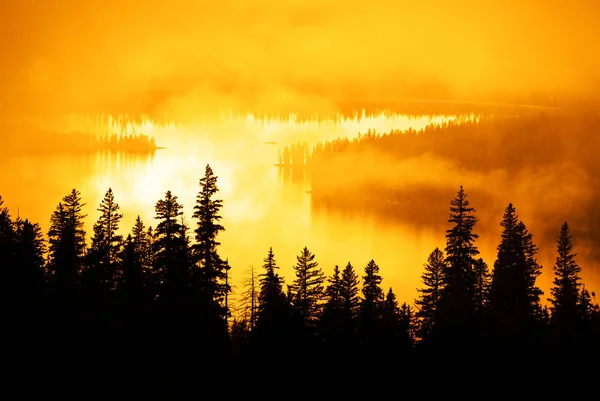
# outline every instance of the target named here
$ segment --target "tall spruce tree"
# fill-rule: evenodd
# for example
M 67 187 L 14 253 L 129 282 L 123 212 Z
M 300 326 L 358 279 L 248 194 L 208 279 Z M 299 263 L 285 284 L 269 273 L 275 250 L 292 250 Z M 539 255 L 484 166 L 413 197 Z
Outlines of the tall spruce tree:
M 370 260 L 366 266 L 364 271 L 362 291 L 363 296 L 361 300 L 358 325 L 360 340 L 363 346 L 370 347 L 375 344 L 381 330 L 381 322 L 382 306 L 384 299 L 384 294 L 381 286 L 382 278 L 379 274 L 379 267 L 374 260 Z
M 541 300 L 540 298 L 543 294 L 543 292 L 537 284 L 537 278 L 541 273 L 542 267 L 537 261 L 538 248 L 533 242 L 533 236 L 527 229 L 524 223 L 520 221 L 517 226 L 517 231 L 521 239 L 522 244 L 525 257 L 525 261 L 527 285 L 529 315 L 536 320 L 539 321 L 543 320 Z
M 305 246 L 297 257 L 297 262 L 294 268 L 295 274 L 295 278 L 292 285 L 292 305 L 303 326 L 310 328 L 314 328 L 320 317 L 324 295 L 324 288 L 325 276 L 315 259 L 315 255 L 310 252 Z
M 491 279 L 487 263 L 482 258 L 478 258 L 474 264 L 474 270 L 475 280 L 474 293 L 475 311 L 478 316 L 483 315 L 488 304 L 488 298 Z
M 185 241 L 184 235 L 185 229 L 182 225 L 181 219 L 183 206 L 178 203 L 177 196 L 172 195 L 171 191 L 167 191 L 164 199 L 159 200 L 156 204 L 155 209 L 156 214 L 155 218 L 158 222 L 155 233 L 156 239 L 153 245 L 153 249 L 155 257 L 153 269 L 153 278 L 156 294 L 160 299 L 169 298 L 174 296 L 183 289 L 187 282 L 187 278 L 186 254 L 183 252 L 182 245 Z
M 86 205 L 82 202 L 80 192 L 75 189 L 63 198 L 52 215 L 48 237 L 49 249 L 48 268 L 52 281 L 64 294 L 71 293 L 75 289 L 83 264 L 86 248 L 84 221 L 86 216 L 82 212 L 82 208 Z
M 15 240 L 15 233 L 12 219 L 8 208 L 4 207 L 2 198 L 0 196 L 0 296 L 7 295 L 7 293 L 10 289 L 16 272 L 14 248 Z
M 139 289 L 146 287 L 150 284 L 150 277 L 152 270 L 152 233 L 151 228 L 146 229 L 144 223 L 138 214 L 131 233 L 126 240 L 123 249 L 121 271 L 120 275 L 122 279 L 121 283 L 124 287 L 132 289 Z
M 553 287 L 551 289 L 551 297 L 549 300 L 552 306 L 552 321 L 562 328 L 574 327 L 579 319 L 578 301 L 581 282 L 579 274 L 582 270 L 575 260 L 577 254 L 573 252 L 572 236 L 567 222 L 563 222 L 557 244 L 557 251 L 558 255 L 553 269 L 554 273 Z
M 332 276 L 328 278 L 328 284 L 325 290 L 325 300 L 326 300 L 320 322 L 320 332 L 327 347 L 337 349 L 340 345 L 340 332 L 342 316 L 341 280 L 340 270 L 338 265 L 335 265 Z
M 45 278 L 44 270 L 46 247 L 40 226 L 36 223 L 32 223 L 27 219 L 18 218 L 15 222 L 15 264 L 17 276 L 15 281 L 11 284 L 16 286 L 21 294 L 25 296 L 34 296 L 43 294 Z
M 426 264 L 424 264 L 424 271 L 421 277 L 424 287 L 417 290 L 420 294 L 415 303 L 418 309 L 416 313 L 418 324 L 417 336 L 422 339 L 426 338 L 432 334 L 437 318 L 440 301 L 444 286 L 443 279 L 447 265 L 442 249 L 436 248 L 430 253 Z
M 217 185 L 217 177 L 208 163 L 205 168 L 205 175 L 200 181 L 201 190 L 198 194 L 193 216 L 197 221 L 197 226 L 195 230 L 195 236 L 196 242 L 193 246 L 194 258 L 197 266 L 194 272 L 199 289 L 209 306 L 219 318 L 226 319 L 229 313 L 225 300 L 231 289 L 227 279 L 229 264 L 221 258 L 217 249 L 220 244 L 217 239 L 218 234 L 225 229 L 219 222 L 221 218 L 220 213 L 223 204 L 222 200 L 214 198 L 219 189 Z
M 115 202 L 113 190 L 109 188 L 101 202 L 97 210 L 101 213 L 93 228 L 94 234 L 92 238 L 91 245 L 86 256 L 86 267 L 84 275 L 86 286 L 105 291 L 115 288 L 117 278 L 119 270 L 119 259 L 123 238 L 118 232 L 120 222 L 123 216 L 119 211 L 121 207 Z
M 287 324 L 289 320 L 289 314 L 288 301 L 283 291 L 283 280 L 276 271 L 280 269 L 275 259 L 274 250 L 270 247 L 268 253 L 263 263 L 264 273 L 260 275 L 260 288 L 258 298 L 258 309 L 256 326 L 255 330 L 258 342 L 262 345 L 267 344 L 275 346 L 282 343 L 285 339 Z
M 445 253 L 448 266 L 445 270 L 444 279 L 444 290 L 442 296 L 443 315 L 444 321 L 452 325 L 461 325 L 467 322 L 474 315 L 475 309 L 474 295 L 475 291 L 475 276 L 474 271 L 475 259 L 479 252 L 475 244 L 478 235 L 473 232 L 478 219 L 472 214 L 476 211 L 469 203 L 465 189 L 461 186 L 456 198 L 450 202 L 450 210 L 449 221 L 453 226 L 446 231 L 446 243 Z

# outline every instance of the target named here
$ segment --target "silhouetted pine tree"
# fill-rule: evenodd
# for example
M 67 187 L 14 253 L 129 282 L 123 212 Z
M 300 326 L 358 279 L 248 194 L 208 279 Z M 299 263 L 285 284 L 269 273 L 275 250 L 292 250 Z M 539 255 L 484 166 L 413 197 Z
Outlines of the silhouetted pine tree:
M 177 202 L 177 197 L 172 195 L 171 191 L 167 191 L 164 199 L 158 201 L 155 207 L 156 216 L 155 217 L 158 221 L 155 234 L 156 239 L 153 245 L 155 257 L 153 269 L 153 276 L 155 295 L 162 299 L 174 297 L 178 290 L 182 291 L 187 282 L 187 269 L 186 262 L 187 256 L 182 247 L 185 242 L 183 235 L 185 230 L 181 223 L 181 219 L 183 206 Z
M 292 306 L 299 321 L 302 327 L 306 329 L 305 334 L 311 337 L 315 334 L 316 325 L 320 317 L 324 295 L 324 290 L 323 285 L 325 280 L 325 276 L 315 260 L 315 255 L 310 252 L 305 246 L 297 258 L 297 262 L 294 268 L 295 274 L 295 278 L 292 285 Z
M 119 211 L 120 207 L 115 201 L 113 191 L 109 188 L 99 206 L 98 210 L 101 214 L 93 227 L 94 233 L 91 244 L 86 256 L 86 267 L 83 274 L 86 287 L 100 291 L 107 291 L 115 288 L 119 265 L 119 254 L 123 239 L 121 235 L 117 233 L 122 215 Z
M 363 277 L 362 296 L 360 307 L 358 324 L 359 336 L 360 341 L 365 350 L 370 350 L 376 343 L 381 331 L 381 322 L 382 304 L 384 300 L 384 295 L 381 286 L 382 278 L 379 274 L 379 268 L 374 260 L 370 260 L 365 268 L 365 274 Z
M 7 299 L 3 302 L 8 302 L 9 296 L 16 272 L 14 248 L 16 238 L 12 220 L 9 209 L 3 206 L 3 199 L 0 196 L 0 296 Z
M 401 338 L 401 343 L 405 343 L 403 350 L 411 349 L 414 345 L 415 341 L 415 332 L 417 325 L 417 321 L 416 316 L 414 310 L 411 306 L 404 302 L 401 306 L 399 310 L 399 317 L 401 330 L 400 334 Z
M 356 322 L 360 308 L 359 285 L 359 279 L 351 263 L 349 261 L 343 270 L 340 282 L 340 294 L 341 307 L 339 321 L 339 330 L 342 335 L 340 341 L 346 349 L 353 345 L 356 339 Z
M 248 324 L 249 331 L 252 332 L 256 325 L 257 316 L 259 301 L 258 299 L 259 295 L 259 279 L 258 274 L 256 274 L 254 266 L 250 265 L 249 269 L 246 272 L 243 282 L 243 287 L 241 297 L 239 304 L 243 318 Z
M 15 223 L 15 257 L 14 261 L 17 272 L 16 280 L 12 283 L 23 296 L 31 296 L 43 294 L 45 281 L 44 272 L 46 245 L 44 241 L 40 226 L 36 223 L 31 223 L 28 219 L 23 220 L 18 217 Z
M 219 256 L 217 248 L 220 244 L 216 239 L 218 234 L 225 229 L 219 222 L 221 218 L 219 213 L 222 207 L 222 200 L 213 198 L 218 191 L 217 178 L 207 163 L 204 176 L 200 181 L 201 190 L 198 194 L 193 216 L 197 221 L 197 226 L 195 230 L 195 236 L 196 242 L 193 246 L 193 253 L 197 266 L 194 270 L 194 276 L 198 283 L 202 295 L 215 315 L 225 321 L 229 314 L 228 308 L 225 304 L 226 295 L 232 290 L 226 281 L 229 264 Z
M 537 278 L 541 273 L 542 266 L 539 265 L 536 258 L 538 251 L 537 247 L 533 242 L 533 237 L 531 233 L 529 233 L 524 223 L 520 221 L 517 226 L 517 231 L 520 237 L 525 257 L 525 261 L 527 284 L 527 292 L 529 300 L 528 306 L 529 310 L 529 315 L 538 322 L 542 320 L 542 309 L 540 297 L 543 295 L 543 291 L 537 286 L 536 282 Z
M 258 298 L 258 307 L 257 320 L 255 330 L 255 338 L 259 345 L 263 347 L 266 345 L 271 347 L 276 350 L 287 341 L 287 332 L 289 324 L 289 306 L 287 298 L 283 291 L 283 279 L 277 274 L 278 267 L 271 247 L 269 251 L 264 261 L 263 268 L 266 269 L 264 273 L 260 275 L 260 288 Z
M 325 297 L 326 301 L 321 318 L 320 325 L 320 332 L 325 345 L 329 349 L 338 350 L 340 346 L 340 334 L 342 309 L 341 286 L 342 285 L 339 266 L 335 265 L 332 276 L 328 279 L 329 283 L 325 291 Z
M 120 273 L 121 278 L 120 287 L 126 291 L 133 291 L 138 292 L 143 288 L 148 286 L 152 267 L 152 244 L 151 233 L 145 227 L 139 215 L 137 217 L 132 232 L 127 238 L 123 247 L 122 255 L 120 257 L 121 262 Z
M 421 294 L 415 302 L 418 309 L 416 316 L 418 320 L 417 338 L 426 339 L 432 334 L 437 318 L 439 305 L 444 284 L 443 279 L 447 266 L 443 252 L 439 248 L 435 248 L 428 257 L 428 261 L 424 266 L 424 271 L 421 277 L 424 288 L 416 290 Z
M 382 303 L 381 330 L 380 346 L 387 352 L 392 353 L 404 351 L 408 350 L 412 345 L 412 341 L 405 326 L 404 316 L 402 316 L 396 297 L 391 287 Z
M 442 317 L 445 325 L 457 328 L 467 324 L 472 319 L 475 309 L 474 295 L 475 289 L 475 276 L 474 271 L 475 257 L 480 253 L 475 244 L 478 235 L 472 232 L 477 220 L 474 215 L 475 209 L 469 205 L 466 193 L 462 185 L 456 198 L 451 201 L 449 221 L 454 226 L 446 231 L 447 244 L 445 249 L 446 259 L 448 266 L 445 270 L 444 279 L 444 290 L 442 294 L 441 306 L 443 307 Z M 455 335 L 459 335 L 456 330 L 450 329 Z
M 475 311 L 477 315 L 482 316 L 488 303 L 488 297 L 491 279 L 487 264 L 481 257 L 474 262 L 475 285 L 474 290 Z
M 577 254 L 573 252 L 572 236 L 567 221 L 562 225 L 559 237 L 557 241 L 557 250 L 558 254 L 554 268 L 554 278 L 550 301 L 552 305 L 552 321 L 560 330 L 572 328 L 576 326 L 579 319 L 579 310 L 578 305 L 580 286 L 581 286 L 579 274 L 581 270 L 575 260 Z
M 50 228 L 48 232 L 49 253 L 48 268 L 53 285 L 64 294 L 73 292 L 78 280 L 78 276 L 82 269 L 86 248 L 84 222 L 86 215 L 82 214 L 82 207 L 86 205 L 81 202 L 81 193 L 73 188 L 71 193 L 65 196 L 52 214 Z

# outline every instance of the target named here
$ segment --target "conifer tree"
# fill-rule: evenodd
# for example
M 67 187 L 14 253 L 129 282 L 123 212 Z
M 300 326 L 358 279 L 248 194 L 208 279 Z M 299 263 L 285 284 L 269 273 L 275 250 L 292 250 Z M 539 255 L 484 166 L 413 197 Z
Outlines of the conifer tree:
M 405 349 L 413 346 L 415 341 L 416 320 L 416 316 L 412 307 L 404 302 L 401 306 L 399 310 L 399 316 L 401 331 L 401 340 L 404 339 L 406 345 Z
M 575 260 L 577 254 L 573 252 L 572 236 L 567 221 L 561 227 L 560 235 L 557 241 L 557 251 L 558 255 L 553 269 L 554 273 L 553 287 L 551 289 L 551 298 L 549 299 L 552 305 L 552 320 L 560 326 L 565 327 L 574 326 L 577 321 L 579 316 L 578 303 L 580 287 L 581 286 L 579 274 L 581 270 Z
M 363 277 L 362 293 L 363 295 L 360 306 L 359 319 L 359 334 L 362 344 L 368 347 L 374 344 L 380 332 L 381 322 L 382 304 L 384 300 L 384 295 L 381 286 L 382 278 L 379 274 L 379 267 L 374 260 L 370 260 L 365 268 L 365 274 Z
M 146 286 L 149 284 L 153 260 L 153 253 L 152 249 L 153 237 L 152 227 L 146 228 L 139 215 L 138 215 L 132 229 L 131 240 L 133 248 L 132 250 L 134 257 L 136 267 L 134 272 L 128 273 L 122 272 L 123 276 L 125 280 L 133 280 L 130 284 L 138 285 L 137 281 L 139 278 L 139 285 Z
M 293 307 L 303 325 L 309 328 L 314 328 L 320 316 L 324 294 L 324 290 L 323 285 L 325 281 L 325 276 L 315 259 L 315 255 L 310 252 L 305 246 L 297 257 L 297 262 L 294 268 L 295 274 L 295 278 L 292 285 L 292 293 L 293 297 L 292 302 Z
M 155 233 L 156 239 L 153 245 L 155 257 L 153 269 L 153 278 L 158 297 L 168 297 L 174 295 L 184 284 L 187 280 L 187 275 L 186 256 L 182 249 L 182 244 L 185 240 L 182 236 L 185 230 L 181 223 L 181 219 L 183 206 L 179 204 L 176 196 L 172 195 L 171 191 L 167 191 L 164 199 L 159 200 L 155 206 L 156 218 L 158 222 Z
M 196 242 L 193 246 L 193 250 L 196 267 L 194 271 L 194 277 L 204 298 L 216 315 L 225 320 L 229 314 L 225 301 L 227 294 L 232 290 L 226 280 L 230 265 L 219 256 L 217 248 L 220 244 L 217 239 L 218 234 L 225 229 L 219 222 L 221 218 L 220 213 L 223 204 L 222 200 L 214 198 L 219 189 L 217 185 L 217 177 L 208 163 L 205 168 L 205 175 L 200 181 L 201 190 L 198 194 L 193 216 L 197 221 L 197 226 L 195 230 L 195 236 Z
M 15 254 L 14 256 L 15 233 L 11 216 L 8 208 L 4 207 L 2 198 L 0 196 L 0 279 L 1 293 L 3 294 L 10 289 L 11 283 L 16 271 L 14 264 Z
M 258 309 L 256 327 L 257 335 L 261 337 L 259 341 L 262 343 L 272 343 L 283 340 L 284 335 L 283 331 L 287 324 L 289 316 L 288 301 L 283 291 L 283 280 L 276 271 L 280 268 L 276 262 L 273 249 L 269 248 L 268 254 L 264 260 L 263 268 L 266 269 L 264 273 L 260 275 L 260 288 L 258 298 Z
M 543 295 L 543 291 L 537 285 L 537 278 L 541 273 L 542 266 L 538 264 L 537 259 L 538 248 L 533 242 L 533 236 L 527 229 L 524 223 L 520 221 L 517 226 L 517 231 L 520 236 L 525 258 L 526 275 L 527 283 L 527 291 L 529 300 L 528 305 L 528 314 L 536 320 L 541 320 L 542 310 L 540 297 Z
M 23 220 L 18 217 L 15 223 L 15 265 L 17 276 L 16 281 L 11 285 L 16 285 L 20 292 L 29 296 L 33 293 L 37 295 L 42 294 L 44 285 L 45 277 L 44 271 L 46 247 L 40 226 L 36 223 L 31 223 L 28 219 Z
M 81 212 L 84 205 L 81 200 L 81 193 L 74 189 L 64 197 L 52 214 L 50 228 L 48 232 L 49 254 L 48 269 L 54 284 L 65 291 L 72 292 L 76 286 L 79 274 L 82 268 L 86 249 L 84 222 L 85 215 Z
M 359 279 L 351 263 L 349 261 L 343 270 L 340 282 L 340 299 L 344 316 L 342 320 L 346 320 L 347 324 L 351 324 L 357 316 L 360 307 L 359 286 Z
M 478 219 L 472 214 L 476 211 L 469 203 L 465 189 L 461 186 L 456 198 L 451 201 L 449 221 L 454 226 L 446 231 L 446 246 L 445 253 L 448 266 L 445 270 L 444 279 L 444 290 L 441 305 L 443 305 L 445 321 L 460 325 L 466 322 L 473 316 L 475 308 L 474 298 L 475 286 L 475 278 L 474 269 L 475 259 L 479 252 L 475 244 L 478 235 L 472 232 Z
M 342 313 L 341 282 L 340 270 L 338 265 L 335 265 L 332 276 L 328 278 L 328 284 L 325 290 L 325 300 L 326 300 L 321 318 L 320 327 L 321 334 L 326 344 L 326 345 L 336 347 L 341 343 L 339 337 L 341 333 L 339 331 L 341 327 Z
M 427 262 L 424 266 L 424 271 L 421 277 L 424 287 L 416 290 L 421 294 L 415 302 L 418 309 L 416 316 L 419 322 L 417 334 L 419 338 L 425 338 L 432 333 L 437 317 L 440 300 L 444 286 L 443 279 L 447 265 L 445 259 L 443 252 L 439 248 L 435 248 L 430 254 Z
M 488 295 L 491 281 L 490 276 L 489 270 L 486 262 L 481 258 L 480 258 L 475 261 L 474 266 L 475 283 L 474 292 L 475 309 L 476 313 L 481 314 L 483 313 L 487 305 L 488 301 Z
M 115 287 L 119 264 L 119 256 L 123 238 L 118 233 L 119 225 L 122 215 L 119 211 L 120 207 L 115 201 L 113 192 L 110 187 L 101 202 L 97 210 L 101 213 L 93 228 L 94 232 L 92 239 L 91 246 L 87 253 L 86 259 L 85 280 L 87 285 L 91 287 L 106 291 Z

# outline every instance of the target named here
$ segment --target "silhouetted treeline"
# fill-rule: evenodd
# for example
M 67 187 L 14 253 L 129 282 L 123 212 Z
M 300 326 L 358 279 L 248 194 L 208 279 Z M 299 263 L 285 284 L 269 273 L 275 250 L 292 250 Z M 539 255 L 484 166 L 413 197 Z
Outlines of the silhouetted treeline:
M 2 151 L 14 154 L 44 154 L 67 153 L 77 154 L 104 151 L 116 151 L 130 153 L 152 153 L 159 149 L 154 138 L 144 134 L 106 134 L 99 136 L 95 134 L 76 131 L 68 133 L 63 133 L 46 130 L 33 130 L 24 128 L 5 136 Z
M 534 352 L 574 353 L 600 351 L 600 312 L 593 293 L 582 282 L 569 226 L 565 221 L 557 235 L 556 264 L 545 272 L 555 276 L 550 294 L 543 294 L 536 281 L 542 270 L 536 257 L 538 251 L 532 236 L 511 203 L 499 221 L 502 228 L 496 261 L 485 261 L 479 257 L 476 214 L 462 186 L 451 203 L 445 247 L 434 248 L 424 266 L 419 298 L 402 301 L 384 282 L 374 259 L 359 267 L 348 261 L 327 276 L 315 256 L 306 246 L 298 251 L 292 277 L 284 281 L 273 249 L 267 249 L 261 270 L 251 269 L 237 313 L 232 317 L 230 265 L 219 253 L 218 234 L 225 229 L 219 222 L 223 202 L 217 198 L 217 177 L 207 164 L 191 219 L 185 219 L 178 198 L 169 191 L 155 205 L 156 227 L 147 226 L 139 217 L 127 235 L 119 235 L 122 213 L 111 189 L 100 203 L 90 242 L 83 226 L 86 215 L 79 191 L 73 190 L 62 199 L 52 214 L 46 240 L 37 224 L 12 216 L 0 203 L 0 290 L 4 331 L 18 339 L 33 333 L 49 344 L 75 343 L 80 351 L 108 345 L 113 351 L 138 347 L 143 351 L 189 358 L 212 355 L 265 358 L 284 364 L 300 353 L 339 355 L 350 363 L 355 356 L 384 358 L 400 353 L 416 356 L 425 352 L 440 356 L 457 350 L 475 354 L 482 365 L 511 364 Z

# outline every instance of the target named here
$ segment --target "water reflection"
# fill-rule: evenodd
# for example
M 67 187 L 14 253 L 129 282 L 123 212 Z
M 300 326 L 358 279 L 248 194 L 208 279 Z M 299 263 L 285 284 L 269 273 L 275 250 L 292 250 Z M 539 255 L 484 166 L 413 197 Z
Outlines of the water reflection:
M 107 152 L 85 155 L 39 156 L 13 156 L 0 158 L 0 192 L 11 211 L 41 224 L 44 231 L 48 228 L 50 215 L 62 197 L 75 187 L 80 190 L 87 205 L 84 210 L 88 215 L 86 228 L 89 234 L 98 215 L 96 209 L 106 190 L 111 186 L 124 214 L 121 231 L 129 232 L 138 214 L 149 225 L 155 226 L 154 206 L 168 189 L 179 198 L 189 223 L 205 164 L 210 163 L 219 178 L 220 195 L 224 200 L 223 221 L 226 231 L 221 235 L 222 254 L 231 263 L 234 284 L 239 281 L 250 264 L 260 266 L 269 246 L 273 247 L 284 277 L 291 283 L 296 254 L 306 245 L 314 253 L 326 273 L 330 274 L 336 264 L 342 266 L 351 261 L 360 272 L 372 257 L 380 266 L 386 289 L 392 285 L 400 300 L 412 301 L 419 286 L 423 263 L 434 248 L 444 246 L 448 202 L 455 192 L 436 196 L 436 201 L 422 204 L 425 209 L 409 209 L 406 205 L 388 204 L 383 212 L 372 205 L 341 207 L 339 201 L 335 208 L 325 200 L 313 198 L 310 193 L 310 176 L 306 170 L 274 167 L 280 147 L 264 143 L 267 136 L 281 144 L 287 132 L 278 125 L 263 126 L 246 122 L 236 125 L 230 121 L 224 126 L 214 125 L 183 129 L 174 135 L 171 127 L 162 133 L 161 142 L 168 148 L 148 155 Z M 499 237 L 502 204 L 489 216 L 482 214 L 478 231 L 482 236 L 479 246 L 485 260 L 492 266 Z M 554 260 L 554 244 L 537 243 L 543 251 L 539 258 L 549 273 Z M 343 135 L 355 135 L 355 124 L 341 128 Z M 410 119 L 398 119 L 400 126 L 391 128 L 405 128 Z M 426 125 L 426 120 L 411 120 L 417 125 Z M 545 289 L 551 275 L 546 275 L 542 284 Z M 477 204 L 477 193 L 473 193 L 473 205 Z M 428 218 L 416 217 L 425 213 Z M 315 130 L 313 141 L 319 136 Z

